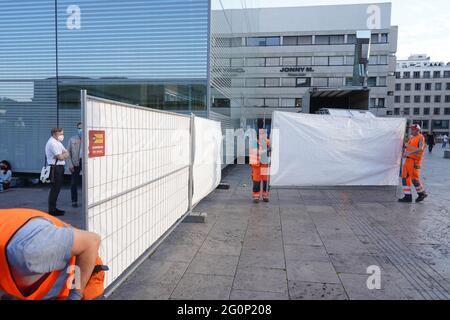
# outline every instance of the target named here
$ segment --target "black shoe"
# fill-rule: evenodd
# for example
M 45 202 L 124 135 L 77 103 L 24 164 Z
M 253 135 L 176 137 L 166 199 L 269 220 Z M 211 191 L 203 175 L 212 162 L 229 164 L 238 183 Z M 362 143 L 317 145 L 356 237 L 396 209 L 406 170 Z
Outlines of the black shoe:
M 257 204 L 258 202 L 259 204 L 259 199 L 253 199 L 253 203 Z
M 422 193 L 417 194 L 420 196 L 416 199 L 416 203 L 418 203 L 424 201 L 428 196 L 428 194 L 424 192 Z
M 56 209 L 56 212 L 62 214 L 62 215 L 66 213 L 65 212 L 64 210 Z
M 73 208 L 78 208 L 79 207 L 77 202 L 73 202 L 72 205 Z
M 267 203 L 269 202 L 269 198 L 263 198 L 263 201 Z
M 53 216 L 57 217 L 58 216 L 63 216 L 64 214 L 65 213 L 55 210 L 49 210 L 49 212 L 48 213 Z
M 398 200 L 399 202 L 404 203 L 412 203 L 412 195 L 405 195 L 405 197 L 401 199 Z

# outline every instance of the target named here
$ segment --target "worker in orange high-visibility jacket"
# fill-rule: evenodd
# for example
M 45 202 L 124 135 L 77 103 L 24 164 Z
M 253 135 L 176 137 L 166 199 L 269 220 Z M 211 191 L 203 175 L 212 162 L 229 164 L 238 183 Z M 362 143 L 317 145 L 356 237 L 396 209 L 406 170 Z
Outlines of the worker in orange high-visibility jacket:
M 0 290 L 9 295 L 24 300 L 90 300 L 102 296 L 104 291 L 104 271 L 108 269 L 102 263 L 98 255 L 100 243 L 100 238 L 97 234 L 73 228 L 60 220 L 48 214 L 33 209 L 0 209 Z
M 421 176 L 421 168 L 426 147 L 426 141 L 424 137 L 421 133 L 421 127 L 414 123 L 411 127 L 411 132 L 412 134 L 408 141 L 405 145 L 404 158 L 406 158 L 402 169 L 402 179 L 404 198 L 400 199 L 399 202 L 408 203 L 412 203 L 412 186 L 413 184 L 418 194 L 417 202 L 421 202 L 427 198 L 428 196 L 422 183 L 420 178 Z
M 269 202 L 269 176 L 270 154 L 270 141 L 267 136 L 266 129 L 260 129 L 258 137 L 251 142 L 250 147 L 250 163 L 252 170 L 253 192 L 252 196 L 254 204 L 260 202 L 261 195 L 264 202 Z M 262 184 L 262 193 L 261 190 L 261 182 Z

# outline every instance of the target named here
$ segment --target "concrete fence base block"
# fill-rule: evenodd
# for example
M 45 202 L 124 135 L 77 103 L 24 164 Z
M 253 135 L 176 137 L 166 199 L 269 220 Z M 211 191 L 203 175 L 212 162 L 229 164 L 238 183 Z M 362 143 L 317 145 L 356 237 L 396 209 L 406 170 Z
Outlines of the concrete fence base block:
M 183 221 L 183 223 L 206 223 L 207 215 L 207 213 L 205 212 L 200 213 L 194 212 L 190 214 L 186 216 L 186 217 Z
M 230 185 L 226 183 L 220 183 L 217 187 L 217 189 L 222 190 L 226 190 L 230 189 Z
M 444 154 L 444 158 L 446 159 L 450 159 L 450 151 L 445 151 Z

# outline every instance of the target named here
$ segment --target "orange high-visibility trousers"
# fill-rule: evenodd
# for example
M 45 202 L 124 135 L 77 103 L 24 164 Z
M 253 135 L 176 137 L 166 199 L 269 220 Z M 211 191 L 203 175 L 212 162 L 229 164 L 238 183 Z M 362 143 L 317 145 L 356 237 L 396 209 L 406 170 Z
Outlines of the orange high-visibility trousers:
M 420 179 L 421 173 L 421 162 L 410 158 L 407 158 L 404 163 L 402 170 L 403 190 L 405 195 L 412 195 L 412 186 L 414 185 L 416 189 L 417 193 L 421 193 L 425 191 L 424 187 Z
M 251 166 L 252 170 L 253 190 L 253 199 L 260 199 L 262 193 L 263 200 L 264 199 L 268 199 L 269 197 L 268 183 L 269 179 L 269 166 L 267 165 L 262 164 L 258 165 L 253 165 Z M 263 182 L 263 187 L 261 193 L 261 182 Z

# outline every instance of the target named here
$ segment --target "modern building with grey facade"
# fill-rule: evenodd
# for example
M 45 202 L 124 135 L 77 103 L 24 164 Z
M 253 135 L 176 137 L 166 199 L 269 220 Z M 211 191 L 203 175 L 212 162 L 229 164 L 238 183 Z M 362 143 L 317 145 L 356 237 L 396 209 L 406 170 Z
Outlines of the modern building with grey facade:
M 386 116 L 388 110 L 393 108 L 394 98 L 396 59 L 398 28 L 391 25 L 391 3 L 371 4 L 253 9 L 244 10 L 236 9 L 212 11 L 213 18 L 218 21 L 217 25 L 226 26 L 220 31 L 215 32 L 211 47 L 228 47 L 227 55 L 213 55 L 214 65 L 219 66 L 218 79 L 223 82 L 229 81 L 232 99 L 228 99 L 212 91 L 212 105 L 223 110 L 230 108 L 231 119 L 239 119 L 241 126 L 253 127 L 265 119 L 270 119 L 273 110 L 298 112 L 302 111 L 302 99 L 307 90 L 314 88 L 334 88 L 339 89 L 351 86 L 353 72 L 356 32 L 360 30 L 371 30 L 371 43 L 367 85 L 370 89 L 370 110 L 378 116 Z
M 425 54 L 416 54 L 411 56 L 406 60 L 399 60 L 397 64 L 394 105 L 394 109 L 389 112 L 394 116 L 401 116 L 410 120 L 414 123 L 420 124 L 424 131 L 428 132 L 432 131 L 438 134 L 445 134 L 449 135 L 450 131 L 450 63 L 438 62 L 433 62 L 430 57 Z
M 0 26 L 0 159 L 10 161 L 15 172 L 39 172 L 44 162 L 44 148 L 52 127 L 64 127 L 67 138 L 76 133 L 75 125 L 80 119 L 80 89 L 86 89 L 90 95 L 148 107 L 195 114 L 221 121 L 224 128 L 256 127 L 262 119 L 270 119 L 273 110 L 300 112 L 302 105 L 302 97 L 310 88 L 341 88 L 350 83 L 353 72 L 355 35 L 358 30 L 372 30 L 372 40 L 368 85 L 371 90 L 370 102 L 373 112 L 380 115 L 393 108 L 394 98 L 397 28 L 391 25 L 391 4 L 379 4 L 253 9 L 242 8 L 232 9 L 225 7 L 228 2 L 217 0 L 119 0 L 105 1 L 83 0 L 23 0 L 19 2 L 9 1 L 2 3 Z

